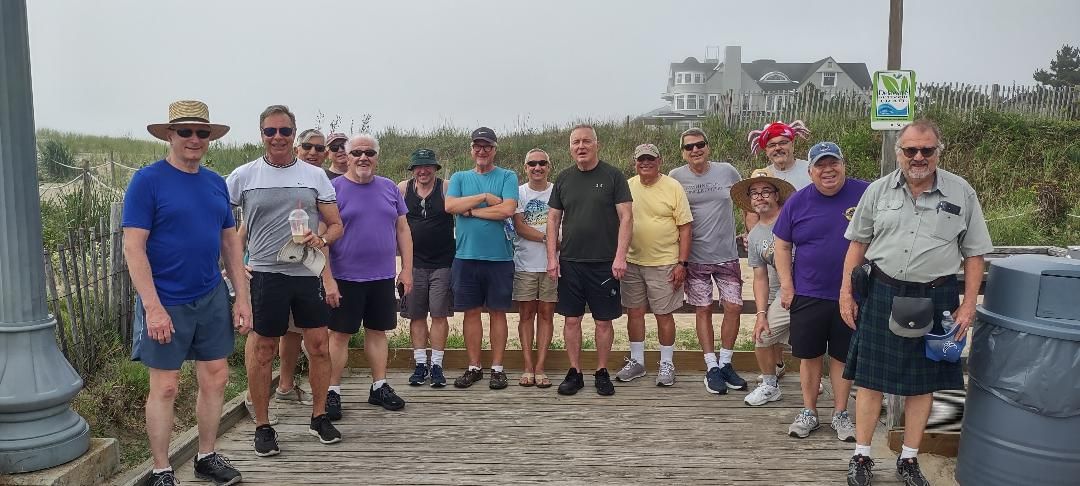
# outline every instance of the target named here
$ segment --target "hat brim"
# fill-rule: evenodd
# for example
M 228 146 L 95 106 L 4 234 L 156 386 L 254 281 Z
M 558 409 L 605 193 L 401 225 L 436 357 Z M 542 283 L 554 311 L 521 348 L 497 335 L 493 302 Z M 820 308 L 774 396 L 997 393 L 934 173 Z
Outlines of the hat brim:
M 754 212 L 751 204 L 751 200 L 747 192 L 749 187 L 754 183 L 763 182 L 769 183 L 775 186 L 781 192 L 777 203 L 781 204 L 789 198 L 796 191 L 793 185 L 786 181 L 775 177 L 763 176 L 741 179 L 730 188 L 730 197 L 735 204 L 746 212 Z
M 168 136 L 169 128 L 178 125 L 195 125 L 208 127 L 211 133 L 209 139 L 211 142 L 219 139 L 229 132 L 230 128 L 229 126 L 219 124 L 196 122 L 181 122 L 179 123 L 163 123 L 147 125 L 147 131 L 156 138 L 165 141 L 169 141 Z
M 809 161 L 809 165 L 812 166 L 816 164 L 820 160 L 825 157 L 831 156 L 843 162 L 845 160 L 842 154 L 829 152 L 819 154 L 814 157 Z
M 407 166 L 407 171 L 410 171 L 418 167 L 429 166 L 433 166 L 437 170 L 441 170 L 442 166 L 436 162 L 432 162 L 430 163 L 410 163 L 408 167 Z

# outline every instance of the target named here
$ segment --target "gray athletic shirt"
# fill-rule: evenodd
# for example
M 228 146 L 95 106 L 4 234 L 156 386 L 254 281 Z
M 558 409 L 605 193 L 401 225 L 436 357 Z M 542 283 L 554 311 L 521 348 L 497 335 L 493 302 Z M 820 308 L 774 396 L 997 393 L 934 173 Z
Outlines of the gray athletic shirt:
M 772 303 L 780 286 L 774 259 L 774 236 L 772 231 L 775 222 L 767 224 L 758 222 L 748 234 L 748 265 L 752 268 L 766 267 L 768 272 L 769 288 L 768 302 Z
M 772 170 L 774 176 L 792 184 L 797 191 L 813 183 L 809 175 L 809 161 L 797 158 L 792 167 L 785 171 L 780 170 L 773 164 L 768 167 Z
M 715 264 L 736 260 L 738 256 L 735 240 L 735 225 L 732 201 L 730 197 L 730 187 L 741 179 L 739 172 L 730 163 L 710 161 L 710 168 L 705 174 L 697 175 L 686 165 L 673 169 L 669 175 L 682 184 L 688 198 L 692 215 L 694 219 L 692 223 L 692 242 L 689 261 L 694 263 Z
M 302 263 L 282 263 L 277 261 L 277 254 L 291 237 L 288 215 L 291 211 L 300 207 L 308 213 L 310 229 L 316 233 L 320 219 L 317 204 L 336 203 L 336 192 L 322 169 L 296 160 L 286 167 L 272 166 L 261 157 L 233 170 L 226 179 L 231 205 L 242 207 L 248 240 L 249 264 L 254 271 L 277 273 L 292 276 L 315 276 Z

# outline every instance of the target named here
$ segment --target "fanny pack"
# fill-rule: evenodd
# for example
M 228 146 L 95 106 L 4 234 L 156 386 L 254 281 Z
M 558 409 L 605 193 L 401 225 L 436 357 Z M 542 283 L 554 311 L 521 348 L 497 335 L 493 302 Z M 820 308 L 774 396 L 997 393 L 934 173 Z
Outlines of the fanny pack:
M 924 297 L 912 297 L 894 296 L 889 323 L 890 332 L 898 336 L 908 338 L 916 338 L 924 336 L 932 329 L 934 309 L 932 298 Z

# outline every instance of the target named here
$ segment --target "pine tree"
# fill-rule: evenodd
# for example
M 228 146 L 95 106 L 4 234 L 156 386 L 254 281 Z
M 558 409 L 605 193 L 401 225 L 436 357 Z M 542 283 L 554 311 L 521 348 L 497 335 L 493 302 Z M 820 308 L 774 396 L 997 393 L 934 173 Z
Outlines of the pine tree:
M 1066 44 L 1056 53 L 1056 59 L 1051 61 L 1049 71 L 1042 69 L 1037 70 L 1033 76 L 1034 80 L 1044 85 L 1055 88 L 1066 87 L 1080 86 L 1080 49 Z

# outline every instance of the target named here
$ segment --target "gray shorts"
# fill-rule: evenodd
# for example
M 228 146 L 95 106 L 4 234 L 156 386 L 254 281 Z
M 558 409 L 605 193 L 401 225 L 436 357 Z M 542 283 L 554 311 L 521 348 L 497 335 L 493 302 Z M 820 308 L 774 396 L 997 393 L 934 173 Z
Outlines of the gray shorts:
M 133 331 L 132 360 L 142 362 L 150 368 L 165 370 L 179 370 L 185 360 L 211 361 L 228 357 L 234 350 L 234 334 L 226 287 L 223 282 L 208 294 L 190 303 L 165 307 L 175 329 L 170 342 L 166 344 L 162 344 L 150 338 L 147 333 L 144 308 L 140 297 L 136 297 Z
M 435 269 L 413 268 L 413 288 L 410 294 L 405 297 L 405 305 L 400 314 L 404 319 L 426 319 L 429 315 L 434 318 L 449 317 L 454 316 L 451 310 L 452 296 L 450 288 L 451 276 L 451 267 Z

